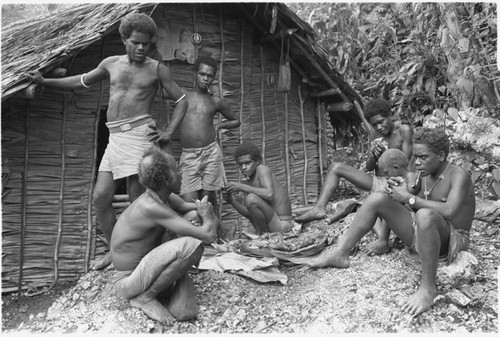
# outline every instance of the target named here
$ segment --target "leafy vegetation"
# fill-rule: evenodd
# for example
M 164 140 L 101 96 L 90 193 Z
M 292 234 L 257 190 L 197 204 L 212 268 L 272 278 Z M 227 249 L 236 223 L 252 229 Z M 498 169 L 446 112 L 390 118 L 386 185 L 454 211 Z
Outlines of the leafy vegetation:
M 290 7 L 303 19 L 319 32 L 320 42 L 328 52 L 331 63 L 339 70 L 359 93 L 367 98 L 384 97 L 396 106 L 400 118 L 412 124 L 420 125 L 425 116 L 437 109 L 447 112 L 449 108 L 463 109 L 484 106 L 491 117 L 500 117 L 498 80 L 500 75 L 496 62 L 497 31 L 496 26 L 497 9 L 494 3 L 290 3 Z

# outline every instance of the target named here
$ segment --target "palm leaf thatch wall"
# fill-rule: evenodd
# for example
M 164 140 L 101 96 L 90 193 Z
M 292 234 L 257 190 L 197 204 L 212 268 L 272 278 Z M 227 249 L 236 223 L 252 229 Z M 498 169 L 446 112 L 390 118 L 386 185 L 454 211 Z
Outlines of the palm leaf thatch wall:
M 92 205 L 92 193 L 103 144 L 107 135 L 102 130 L 109 94 L 107 81 L 87 89 L 68 91 L 30 86 L 21 76 L 26 71 L 38 69 L 47 75 L 55 68 L 66 68 L 68 76 L 89 71 L 98 65 L 104 57 L 125 53 L 117 28 L 122 17 L 133 11 L 142 11 L 152 16 L 159 26 L 178 23 L 189 26 L 203 37 L 196 54 L 213 56 L 220 64 L 214 85 L 215 94 L 223 96 L 242 123 L 240 128 L 221 133 L 220 141 L 228 180 L 239 180 L 240 175 L 232 155 L 236 146 L 246 139 L 262 149 L 265 164 L 271 167 L 280 181 L 288 190 L 294 204 L 303 205 L 316 200 L 326 162 L 326 137 L 324 131 L 325 100 L 312 92 L 336 87 L 343 95 L 355 100 L 360 98 L 328 64 L 323 51 L 314 44 L 314 35 L 309 26 L 301 21 L 282 4 L 173 4 L 94 4 L 78 5 L 54 16 L 17 23 L 6 28 L 2 35 L 2 171 L 3 182 L 2 247 L 2 291 L 7 292 L 45 285 L 70 279 L 87 271 L 90 260 L 104 252 L 105 247 L 96 230 Z M 284 93 L 276 91 L 281 52 L 281 42 L 290 40 L 290 58 L 292 65 L 292 83 L 290 92 Z M 193 81 L 192 64 L 171 59 L 168 64 L 177 83 L 185 89 L 191 88 Z M 237 213 L 220 199 L 222 222 L 235 225 L 237 237 L 250 227 Z M 163 124 L 168 123 L 168 114 L 173 108 L 171 100 L 158 95 L 154 104 L 153 116 Z M 117 196 L 115 206 L 119 214 L 128 203 L 127 196 Z M 174 135 L 174 155 L 180 156 L 178 136 Z

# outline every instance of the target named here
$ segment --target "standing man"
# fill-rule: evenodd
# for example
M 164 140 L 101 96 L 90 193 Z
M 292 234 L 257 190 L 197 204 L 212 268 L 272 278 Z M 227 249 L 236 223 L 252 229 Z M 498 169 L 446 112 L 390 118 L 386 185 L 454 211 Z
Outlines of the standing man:
M 194 287 L 188 273 L 189 269 L 194 265 L 198 265 L 203 251 L 202 243 L 209 244 L 215 240 L 218 220 L 215 215 L 211 204 L 207 202 L 207 197 L 195 203 L 188 203 L 173 193 L 180 189 L 180 178 L 176 161 L 173 157 L 156 147 L 151 147 L 144 155 L 139 167 L 139 181 L 147 190 L 131 204 L 118 219 L 111 238 L 111 255 L 115 270 L 112 279 L 114 287 L 120 296 L 130 301 L 131 306 L 138 308 L 151 318 L 167 325 L 171 324 L 176 320 L 187 320 L 196 318 L 198 311 Z M 195 217 L 201 220 L 201 225 L 194 225 L 186 219 L 194 209 Z M 178 237 L 163 243 L 162 238 L 167 230 Z M 163 305 L 159 300 L 167 300 L 167 306 Z M 177 213 L 188 213 L 183 217 Z
M 386 149 L 391 148 L 401 150 L 407 157 L 409 161 L 412 156 L 412 130 L 410 126 L 405 124 L 397 126 L 391 118 L 392 114 L 390 103 L 383 98 L 376 98 L 367 103 L 364 110 L 364 117 L 372 127 L 369 134 L 369 143 L 371 144 L 367 161 L 366 162 L 366 171 L 374 171 L 374 176 L 380 176 L 381 174 L 377 164 L 379 158 Z M 330 167 L 323 187 L 316 203 L 310 210 L 294 219 L 300 223 L 323 219 L 326 217 L 325 209 L 328 202 L 338 188 L 340 179 L 344 178 L 362 190 L 368 191 L 371 189 L 373 178 L 367 177 L 366 173 L 344 163 L 338 162 L 334 162 Z M 374 254 L 382 254 L 390 251 L 389 240 L 389 230 L 387 226 L 381 222 L 374 228 L 378 236 L 378 240 L 366 246 L 367 252 Z
M 469 243 L 469 235 L 475 211 L 475 201 L 474 186 L 467 171 L 448 162 L 449 141 L 444 131 L 439 129 L 420 129 L 413 138 L 413 155 L 415 159 L 415 167 L 421 174 L 420 192 L 415 196 L 408 191 L 409 186 L 402 177 L 390 178 L 385 193 L 374 193 L 369 195 L 360 208 L 348 230 L 333 249 L 326 249 L 308 264 L 312 267 L 329 267 L 346 268 L 350 266 L 349 255 L 351 250 L 356 244 L 374 225 L 377 218 L 382 218 L 393 231 L 406 245 L 419 254 L 421 262 L 421 281 L 419 289 L 402 303 L 402 309 L 413 315 L 418 315 L 431 307 L 437 294 L 436 279 L 438 259 L 446 257 L 449 264 L 460 251 L 466 249 Z M 408 205 L 413 211 L 404 206 Z
M 160 85 L 176 103 L 172 118 L 168 127 L 163 134 L 155 139 L 161 147 L 168 145 L 171 135 L 181 122 L 187 108 L 187 102 L 183 93 L 172 77 L 169 69 L 161 63 L 147 56 L 152 37 L 156 34 L 156 23 L 146 14 L 133 13 L 126 16 L 121 22 L 119 29 L 126 51 L 125 55 L 107 57 L 94 69 L 87 73 L 60 79 L 46 79 L 38 71 L 28 73 L 27 77 L 36 83 L 49 87 L 69 89 L 82 89 L 108 78 L 110 83 L 110 95 L 107 112 L 107 126 L 110 133 L 109 142 L 100 165 L 93 196 L 97 225 L 104 234 L 108 244 L 111 240 L 111 235 L 117 217 L 112 206 L 112 199 L 119 185 L 119 179 L 127 178 L 127 191 L 131 203 L 145 190 L 138 181 L 137 171 L 142 154 L 151 145 L 147 137 L 148 127 L 155 127 L 155 123 L 151 116 L 152 104 Z M 107 253 L 102 259 L 93 262 L 92 269 L 102 269 L 111 263 L 110 257 Z
M 228 182 L 226 188 L 226 200 L 241 214 L 249 219 L 259 234 L 266 232 L 283 232 L 287 231 L 293 227 L 293 222 L 291 216 L 291 202 L 287 193 L 269 167 L 261 164 L 261 154 L 259 149 L 254 145 L 247 142 L 240 145 L 235 151 L 234 157 L 240 169 L 247 181 L 246 183 L 232 182 Z M 241 202 L 233 198 L 232 192 L 245 192 L 244 201 Z
M 180 159 L 180 169 L 182 173 L 182 183 L 180 193 L 181 197 L 188 202 L 208 196 L 209 200 L 217 211 L 217 201 L 216 194 L 224 185 L 225 174 L 223 164 L 223 154 L 217 142 L 219 130 L 239 127 L 240 123 L 231 111 L 228 105 L 222 98 L 212 95 L 210 88 L 217 72 L 217 62 L 210 57 L 202 57 L 197 59 L 194 66 L 195 76 L 194 86 L 192 90 L 187 92 L 186 95 L 189 106 L 179 128 L 182 151 Z M 228 120 L 214 125 L 214 116 L 219 113 Z

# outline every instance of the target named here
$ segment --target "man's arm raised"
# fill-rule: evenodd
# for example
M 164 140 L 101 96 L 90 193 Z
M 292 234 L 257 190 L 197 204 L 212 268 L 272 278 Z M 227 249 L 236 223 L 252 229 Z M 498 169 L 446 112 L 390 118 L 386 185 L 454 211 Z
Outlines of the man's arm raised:
M 93 84 L 100 81 L 110 75 L 106 69 L 106 65 L 109 61 L 107 58 L 100 63 L 98 67 L 87 73 L 61 78 L 47 78 L 43 77 L 41 73 L 37 71 L 28 72 L 25 76 L 36 84 L 39 84 L 43 86 L 55 88 L 71 89 L 88 88 Z

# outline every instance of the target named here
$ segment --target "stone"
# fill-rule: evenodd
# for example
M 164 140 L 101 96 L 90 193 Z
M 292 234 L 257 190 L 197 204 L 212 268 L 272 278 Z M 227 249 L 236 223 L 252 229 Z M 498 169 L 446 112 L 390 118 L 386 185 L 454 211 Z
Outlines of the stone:
M 469 283 L 473 280 L 478 263 L 477 258 L 471 253 L 467 251 L 460 251 L 455 260 L 451 264 L 443 266 L 438 268 L 437 273 L 437 278 L 439 282 L 443 285 L 448 286 L 453 288 L 459 285 Z
M 461 307 L 464 307 L 468 305 L 471 301 L 468 297 L 458 290 L 457 289 L 453 289 L 445 295 L 451 302 Z

